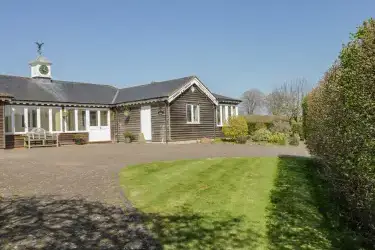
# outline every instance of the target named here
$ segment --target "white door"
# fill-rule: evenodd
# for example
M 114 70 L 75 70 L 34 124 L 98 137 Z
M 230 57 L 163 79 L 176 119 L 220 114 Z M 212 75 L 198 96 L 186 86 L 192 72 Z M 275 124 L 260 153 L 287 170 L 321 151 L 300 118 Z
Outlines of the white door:
M 109 110 L 89 110 L 89 141 L 91 142 L 104 141 L 109 141 L 111 140 L 110 129 L 110 121 Z
M 145 140 L 150 141 L 152 140 L 151 120 L 151 106 L 142 106 L 141 108 L 141 112 L 140 117 L 141 115 L 141 122 L 140 120 L 141 126 L 141 133 L 143 133 Z

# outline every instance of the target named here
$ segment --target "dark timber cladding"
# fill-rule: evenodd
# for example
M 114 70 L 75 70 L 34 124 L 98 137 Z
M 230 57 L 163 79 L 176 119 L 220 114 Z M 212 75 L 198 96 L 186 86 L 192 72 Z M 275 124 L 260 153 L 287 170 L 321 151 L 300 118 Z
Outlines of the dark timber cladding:
M 196 91 L 192 92 L 191 87 L 188 89 L 175 100 L 170 104 L 170 124 L 171 140 L 174 141 L 192 140 L 199 139 L 205 137 L 213 138 L 215 135 L 216 124 L 215 117 L 215 104 L 196 86 L 194 86 Z M 200 108 L 200 124 L 188 124 L 186 116 L 186 104 L 198 104 Z
M 125 117 L 124 111 L 126 110 L 122 107 L 117 109 L 117 113 L 115 110 L 115 120 L 119 123 L 115 126 L 115 130 L 114 135 L 116 141 L 120 142 L 124 142 L 124 132 L 127 131 L 131 132 L 135 137 L 135 140 L 138 140 L 138 136 L 140 132 L 140 105 L 136 105 L 134 106 L 130 106 L 126 108 L 129 110 L 129 116 Z
M 114 118 L 115 122 L 112 124 L 111 128 L 113 131 L 113 137 L 115 141 L 122 142 L 124 141 L 124 132 L 128 131 L 132 133 L 135 137 L 136 142 L 138 140 L 138 136 L 141 132 L 141 123 L 140 119 L 141 105 L 127 106 L 130 115 L 126 118 L 124 114 L 125 108 L 121 107 L 114 111 Z M 167 108 L 166 103 L 162 102 L 156 102 L 158 103 L 146 104 L 143 105 L 147 106 L 151 106 L 152 141 L 157 142 L 166 141 L 166 135 L 168 135 L 168 121 L 166 124 L 167 114 Z M 118 124 L 115 123 L 118 122 Z
M 5 106 L 3 102 L 1 100 L 0 103 L 0 149 L 6 148 L 5 147 L 5 117 L 4 110 Z
M 151 106 L 151 114 L 152 134 L 152 141 L 155 142 L 166 142 L 168 133 L 168 125 L 167 118 L 168 120 L 167 113 L 167 107 L 166 103 L 162 102 L 157 102 L 159 103 L 153 104 Z

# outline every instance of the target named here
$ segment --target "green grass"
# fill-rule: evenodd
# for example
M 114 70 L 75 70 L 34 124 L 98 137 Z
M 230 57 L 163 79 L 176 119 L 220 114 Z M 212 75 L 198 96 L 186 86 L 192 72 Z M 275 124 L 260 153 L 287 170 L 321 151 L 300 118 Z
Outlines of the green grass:
M 327 218 L 326 205 L 329 198 L 320 194 L 321 190 L 313 174 L 314 170 L 307 159 L 291 157 L 265 158 L 223 158 L 199 160 L 187 160 L 171 162 L 160 162 L 127 167 L 120 172 L 120 182 L 126 195 L 136 208 L 144 214 L 145 222 L 165 249 L 353 249 L 352 235 L 347 231 L 343 232 L 339 226 Z M 345 244 L 340 245 L 342 239 Z

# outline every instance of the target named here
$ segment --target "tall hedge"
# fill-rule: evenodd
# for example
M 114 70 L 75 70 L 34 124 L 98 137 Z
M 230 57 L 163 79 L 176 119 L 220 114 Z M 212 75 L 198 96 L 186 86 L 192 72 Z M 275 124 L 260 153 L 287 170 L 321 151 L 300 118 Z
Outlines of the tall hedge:
M 347 210 L 344 216 L 366 235 L 373 245 L 375 241 L 375 19 L 370 19 L 358 28 L 357 32 L 353 34 L 349 43 L 343 47 L 337 61 L 327 72 L 319 84 L 306 98 L 304 120 L 304 127 L 307 145 L 311 153 L 321 160 L 324 166 L 323 176 L 330 182 L 338 199 Z

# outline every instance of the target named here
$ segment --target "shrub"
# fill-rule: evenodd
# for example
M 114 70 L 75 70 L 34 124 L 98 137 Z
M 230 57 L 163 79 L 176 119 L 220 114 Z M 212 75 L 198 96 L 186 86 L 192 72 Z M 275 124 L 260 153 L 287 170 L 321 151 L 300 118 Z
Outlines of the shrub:
M 298 134 L 301 139 L 303 139 L 304 138 L 303 133 L 303 126 L 302 122 L 297 122 L 293 120 L 291 126 L 291 133 L 294 134 Z
M 215 138 L 212 142 L 212 143 L 217 144 L 218 143 L 222 143 L 223 141 L 223 139 L 221 138 Z
M 276 133 L 282 133 L 289 134 L 291 131 L 291 127 L 289 123 L 290 122 L 285 121 L 277 120 L 279 121 L 274 121 L 270 130 L 271 132 Z
M 272 134 L 271 135 L 268 140 L 269 143 L 273 143 L 281 145 L 286 145 L 288 141 L 287 139 L 288 135 L 284 133 L 276 132 Z
M 224 125 L 222 129 L 225 136 L 225 137 L 229 138 L 233 140 L 238 140 L 236 139 L 242 136 L 247 136 L 248 132 L 248 127 L 246 121 L 246 119 L 242 116 L 232 116 L 231 118 L 230 116 L 228 123 L 225 125 Z
M 289 144 L 294 146 L 298 146 L 300 142 L 300 138 L 298 134 L 293 134 L 289 139 Z
M 347 45 L 343 47 L 338 60 L 327 72 L 319 84 L 307 97 L 307 113 L 305 119 L 306 143 L 311 154 L 317 157 L 323 164 L 322 175 L 332 188 L 335 195 L 342 206 L 344 214 L 343 218 L 347 219 L 351 225 L 356 225 L 358 231 L 370 240 L 369 244 L 375 244 L 375 150 L 375 66 L 375 19 L 370 19 L 360 26 Z
M 269 130 L 265 128 L 262 128 L 254 132 L 252 136 L 252 140 L 257 142 L 262 141 L 269 141 L 269 137 L 270 138 L 272 134 Z
M 240 144 L 246 144 L 247 140 L 248 140 L 248 136 L 239 136 L 236 140 L 237 143 Z
M 82 145 L 86 144 L 86 140 L 84 136 L 80 134 L 74 134 L 73 136 L 73 140 L 76 145 Z
M 135 137 L 132 132 L 128 131 L 125 131 L 124 134 L 124 138 L 129 138 L 130 142 L 131 141 L 135 140 Z

